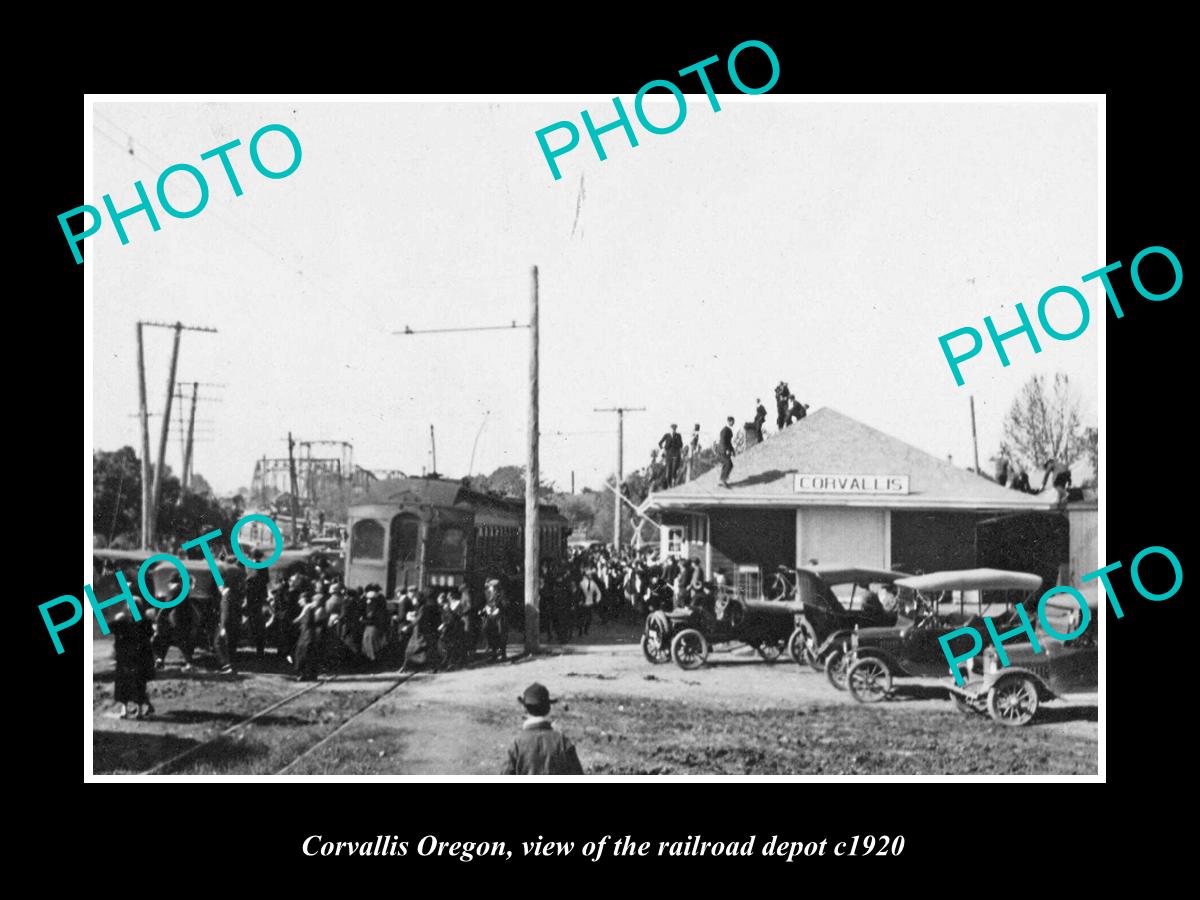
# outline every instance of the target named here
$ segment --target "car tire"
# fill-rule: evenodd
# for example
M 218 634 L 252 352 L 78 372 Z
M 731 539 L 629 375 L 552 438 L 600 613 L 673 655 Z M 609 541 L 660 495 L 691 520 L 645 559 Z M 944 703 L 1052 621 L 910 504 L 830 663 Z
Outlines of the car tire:
M 812 637 L 810 631 L 803 626 L 797 626 L 793 631 L 788 640 L 788 651 L 790 656 L 798 665 L 805 664 L 812 664 L 813 660 Z
M 704 665 L 709 651 L 708 643 L 703 634 L 694 628 L 682 629 L 672 640 L 670 649 L 671 657 L 681 669 L 690 670 L 699 668 Z
M 646 659 L 653 664 L 660 664 L 670 661 L 671 657 L 670 644 L 657 626 L 648 626 L 641 639 L 641 648 Z
M 845 653 L 840 649 L 833 649 L 825 656 L 825 673 L 830 683 L 837 689 L 841 691 L 848 690 L 845 678 L 848 660 Z
M 892 677 L 889 667 L 881 660 L 872 656 L 856 660 L 846 671 L 846 687 L 859 703 L 873 703 L 886 699 L 890 693 L 892 685 Z
M 1032 678 L 1022 675 L 1012 675 L 1001 679 L 989 690 L 987 697 L 987 710 L 993 721 L 1006 726 L 1016 727 L 1027 725 L 1036 715 L 1039 702 L 1038 687 Z

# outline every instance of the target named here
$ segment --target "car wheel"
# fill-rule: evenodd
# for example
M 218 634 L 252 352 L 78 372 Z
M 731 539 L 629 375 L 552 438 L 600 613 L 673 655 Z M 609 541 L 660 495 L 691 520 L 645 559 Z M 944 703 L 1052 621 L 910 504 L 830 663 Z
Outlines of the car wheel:
M 699 668 L 705 663 L 709 649 L 707 641 L 697 629 L 684 629 L 674 636 L 670 647 L 671 656 L 680 668 L 687 670 Z
M 793 631 L 788 641 L 788 649 L 790 657 L 798 664 L 808 664 L 813 665 L 813 644 L 810 631 L 803 626 L 798 626 Z
M 862 703 L 878 702 L 886 698 L 892 688 L 892 677 L 887 665 L 881 660 L 870 657 L 858 660 L 848 667 L 846 674 L 847 687 L 856 700 Z
M 987 694 L 987 710 L 993 720 L 1007 726 L 1022 726 L 1028 724 L 1035 716 L 1039 702 L 1037 686 L 1030 677 L 1015 675 L 1000 680 Z
M 669 643 L 660 627 L 652 624 L 648 625 L 641 639 L 641 645 L 645 658 L 653 664 L 661 664 L 670 660 L 671 654 Z
M 838 690 L 846 690 L 846 671 L 848 667 L 848 659 L 845 653 L 839 649 L 834 649 L 828 653 L 825 659 L 825 673 L 830 683 Z

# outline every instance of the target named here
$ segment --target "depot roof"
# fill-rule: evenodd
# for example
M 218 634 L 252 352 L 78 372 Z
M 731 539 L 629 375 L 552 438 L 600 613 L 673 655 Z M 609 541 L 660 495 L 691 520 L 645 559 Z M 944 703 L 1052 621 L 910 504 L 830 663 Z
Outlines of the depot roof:
M 826 406 L 735 457 L 729 488 L 719 486 L 719 465 L 686 484 L 650 494 L 642 509 L 666 510 L 711 507 L 776 507 L 827 506 L 914 509 L 995 510 L 1033 511 L 1054 509 L 1058 494 L 1050 487 L 1039 496 L 1011 490 L 973 472 L 962 469 Z M 908 484 L 903 492 L 872 490 L 882 484 L 900 485 L 905 477 Z M 829 489 L 811 490 L 813 483 Z M 801 478 L 806 475 L 834 478 Z

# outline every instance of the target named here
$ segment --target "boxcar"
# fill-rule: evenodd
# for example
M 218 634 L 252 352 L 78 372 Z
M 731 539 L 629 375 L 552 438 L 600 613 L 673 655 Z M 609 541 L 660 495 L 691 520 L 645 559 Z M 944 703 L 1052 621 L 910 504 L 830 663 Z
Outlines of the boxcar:
M 509 578 L 521 570 L 524 556 L 524 503 L 474 491 L 459 482 L 432 478 L 402 479 L 399 491 L 386 500 L 362 504 L 349 508 L 349 537 L 345 560 L 346 585 L 358 588 L 375 582 L 389 593 L 409 586 L 436 589 L 466 585 L 480 592 L 486 577 Z M 565 558 L 569 524 L 554 506 L 539 506 L 540 559 L 558 561 Z

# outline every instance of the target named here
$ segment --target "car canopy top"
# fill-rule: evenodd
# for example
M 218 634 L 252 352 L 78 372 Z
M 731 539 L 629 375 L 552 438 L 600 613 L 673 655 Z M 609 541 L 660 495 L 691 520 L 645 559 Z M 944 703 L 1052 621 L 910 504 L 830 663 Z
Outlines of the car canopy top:
M 902 578 L 895 581 L 898 586 L 922 592 L 933 592 L 953 590 L 1018 590 L 1028 592 L 1039 590 L 1044 580 L 1036 574 L 988 568 L 974 569 L 943 571 Z
M 798 571 L 810 573 L 829 585 L 883 583 L 901 583 L 897 580 L 910 577 L 906 573 L 893 570 L 836 563 L 820 564 L 796 567 Z

